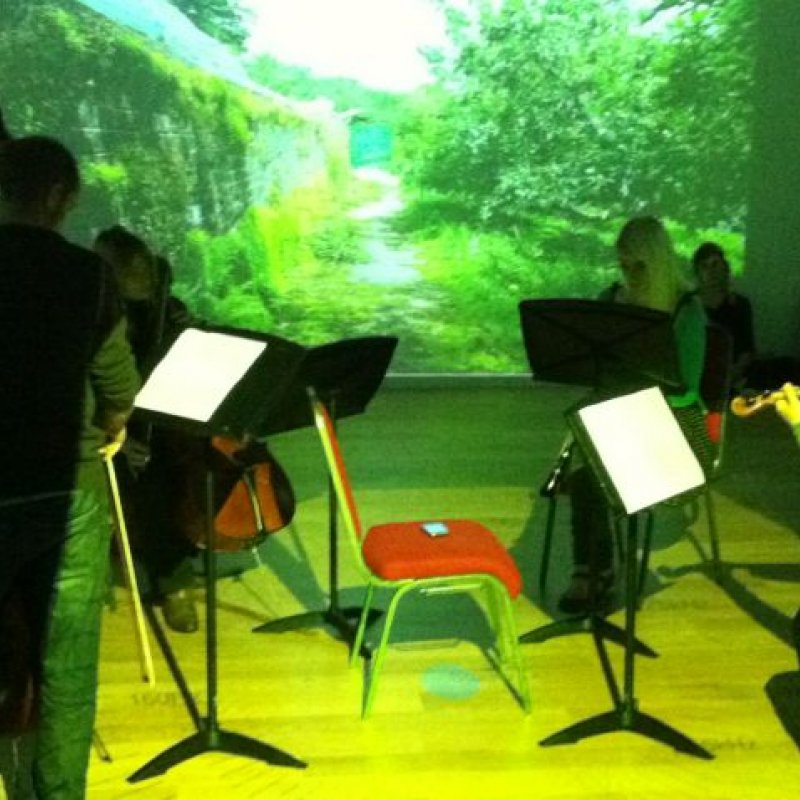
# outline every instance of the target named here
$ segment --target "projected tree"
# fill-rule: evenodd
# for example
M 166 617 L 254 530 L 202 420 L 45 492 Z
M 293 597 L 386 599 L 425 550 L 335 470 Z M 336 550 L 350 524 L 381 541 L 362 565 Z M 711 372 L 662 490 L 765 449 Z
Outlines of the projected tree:
M 693 9 L 677 18 L 656 65 L 657 87 L 653 97 L 664 136 L 654 149 L 648 167 L 658 182 L 662 204 L 674 216 L 701 226 L 731 226 L 743 232 L 748 198 L 748 177 L 753 121 L 756 3 L 751 0 L 727 0 L 723 2 L 682 3 L 680 7 Z
M 450 9 L 450 31 L 456 54 L 450 59 L 440 56 L 435 64 L 446 93 L 433 126 L 420 126 L 418 133 L 424 162 L 417 172 L 422 185 L 460 198 L 480 222 L 503 226 L 526 220 L 533 213 L 585 214 L 602 217 L 624 215 L 649 207 L 696 226 L 741 225 L 744 211 L 746 161 L 749 139 L 752 68 L 752 3 L 736 0 L 721 4 L 700 3 L 658 35 L 637 30 L 624 0 L 510 0 L 502 4 L 473 2 L 471 14 Z

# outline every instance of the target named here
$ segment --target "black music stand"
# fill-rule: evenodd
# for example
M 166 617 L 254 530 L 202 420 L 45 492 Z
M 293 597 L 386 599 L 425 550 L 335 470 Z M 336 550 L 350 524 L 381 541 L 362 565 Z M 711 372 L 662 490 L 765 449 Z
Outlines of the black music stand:
M 585 299 L 541 299 L 522 301 L 519 305 L 522 334 L 528 360 L 535 379 L 590 388 L 595 395 L 625 391 L 655 385 L 667 390 L 680 388 L 681 380 L 671 314 L 633 305 Z
M 541 299 L 522 301 L 519 305 L 521 325 L 525 349 L 534 379 L 585 387 L 589 390 L 584 403 L 646 386 L 656 385 L 666 390 L 677 388 L 681 383 L 671 315 L 667 313 L 632 305 L 584 299 Z M 520 643 L 541 642 L 560 635 L 589 632 L 620 644 L 625 644 L 625 632 L 594 610 L 590 614 L 560 620 L 527 632 L 520 637 Z M 547 526 L 552 526 L 555 512 L 555 494 L 571 459 L 573 444 L 571 437 L 563 447 L 554 467 L 540 491 L 540 495 L 552 498 Z M 636 652 L 652 657 L 657 653 L 637 639 Z M 543 564 L 549 560 L 549 540 L 543 555 Z M 596 575 L 592 575 L 592 586 L 596 585 Z
M 624 676 L 622 692 L 611 670 L 603 638 L 596 636 L 595 641 L 611 693 L 614 707 L 611 711 L 594 716 L 574 724 L 540 741 L 543 746 L 575 743 L 581 739 L 616 731 L 630 731 L 669 745 L 681 752 L 710 760 L 713 755 L 688 737 L 654 717 L 640 711 L 635 695 L 635 628 L 638 584 L 637 573 L 638 515 L 655 505 L 697 488 L 705 483 L 704 473 L 660 390 L 654 387 L 567 412 L 567 421 L 613 508 L 627 516 L 627 541 L 625 551 L 625 634 Z
M 228 328 L 190 328 L 184 331 L 153 372 L 137 398 L 136 406 L 155 423 L 174 427 L 207 437 L 218 434 L 243 436 L 263 417 L 263 408 L 275 406 L 302 359 L 303 348 L 281 339 Z M 206 602 L 206 686 L 207 716 L 192 715 L 197 731 L 163 751 L 129 776 L 128 782 L 136 782 L 162 774 L 172 767 L 195 756 L 214 751 L 249 757 L 279 766 L 304 768 L 308 765 L 287 753 L 261 741 L 222 729 L 218 721 L 217 692 L 216 556 L 214 546 L 214 482 L 212 470 L 206 469 L 206 545 L 204 553 Z
M 308 397 L 308 388 L 313 388 L 317 396 L 327 407 L 334 421 L 363 412 L 378 390 L 386 374 L 397 343 L 394 337 L 377 336 L 344 340 L 309 349 L 284 396 L 280 410 L 266 422 L 264 435 L 314 424 Z M 339 601 L 338 571 L 338 506 L 331 478 L 328 482 L 329 502 L 329 603 L 327 608 L 298 614 L 264 623 L 252 630 L 259 633 L 280 633 L 323 626 L 330 626 L 342 640 L 352 646 L 355 638 L 355 628 L 362 611 L 360 607 L 341 607 Z M 373 622 L 382 612 L 370 613 L 369 623 Z M 362 647 L 362 655 L 369 658 L 369 651 Z

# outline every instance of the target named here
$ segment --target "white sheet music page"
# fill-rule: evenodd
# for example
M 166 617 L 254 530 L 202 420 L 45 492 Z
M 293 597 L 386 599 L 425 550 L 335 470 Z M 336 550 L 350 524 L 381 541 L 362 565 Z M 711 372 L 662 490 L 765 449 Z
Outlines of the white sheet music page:
M 202 422 L 207 422 L 225 398 L 267 347 L 267 343 L 251 339 L 190 328 L 183 331 L 166 355 L 155 368 L 137 396 L 135 407 Z
M 661 391 L 654 387 L 589 406 L 578 412 L 581 419 L 623 503 L 626 512 L 630 514 L 704 484 L 705 478 L 699 463 Z

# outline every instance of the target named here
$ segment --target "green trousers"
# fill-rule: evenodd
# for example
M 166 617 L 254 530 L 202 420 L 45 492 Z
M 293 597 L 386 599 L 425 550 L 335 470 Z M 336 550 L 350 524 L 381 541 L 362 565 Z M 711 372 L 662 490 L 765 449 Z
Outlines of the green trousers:
M 94 725 L 101 617 L 107 586 L 110 529 L 107 490 L 101 461 L 81 463 L 76 474 L 76 489 L 69 497 L 34 500 L 0 508 L 0 598 L 10 590 L 23 597 L 32 636 L 31 670 L 38 688 L 38 720 L 34 732 L 8 744 L 12 758 L 6 757 L 5 782 L 9 800 L 83 800 Z

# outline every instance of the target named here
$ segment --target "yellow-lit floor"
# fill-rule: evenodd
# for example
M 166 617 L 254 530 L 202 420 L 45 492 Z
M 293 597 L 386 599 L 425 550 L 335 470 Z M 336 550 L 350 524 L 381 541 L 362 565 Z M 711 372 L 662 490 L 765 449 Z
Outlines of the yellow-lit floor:
M 330 800 L 384 797 L 411 800 L 526 798 L 787 800 L 800 794 L 800 751 L 784 730 L 764 688 L 770 677 L 798 668 L 788 641 L 789 620 L 800 604 L 800 454 L 779 421 L 768 415 L 730 422 L 725 472 L 714 488 L 726 570 L 720 587 L 700 567 L 681 512 L 661 515 L 638 635 L 659 653 L 658 659 L 636 659 L 636 692 L 641 708 L 712 750 L 716 759 L 705 762 L 633 733 L 613 733 L 568 746 L 541 748 L 540 740 L 567 725 L 611 707 L 592 640 L 584 633 L 523 647 L 533 698 L 533 712 L 526 718 L 482 652 L 489 635 L 479 609 L 469 597 L 408 602 L 397 623 L 397 645 L 390 651 L 371 719 L 360 720 L 362 669 L 348 669 L 346 647 L 321 628 L 269 636 L 250 632 L 258 623 L 325 605 L 328 580 L 326 485 L 319 448 L 311 430 L 275 437 L 273 448 L 292 478 L 300 501 L 294 524 L 261 547 L 265 568 L 254 568 L 248 555 L 220 557 L 219 603 L 219 720 L 224 729 L 254 737 L 309 763 L 305 770 L 272 766 L 246 758 L 214 753 L 194 758 L 153 779 L 130 785 L 125 779 L 150 758 L 193 732 L 192 722 L 161 654 L 156 653 L 157 686 L 141 683 L 126 593 L 117 589 L 118 606 L 105 619 L 97 729 L 113 760 L 105 763 L 95 753 L 90 770 L 90 800 L 125 798 L 280 798 Z M 339 430 L 366 522 L 403 518 L 476 517 L 497 531 L 519 562 L 528 588 L 515 607 L 519 633 L 548 622 L 569 568 L 566 508 L 558 516 L 550 588 L 543 599 L 535 588 L 546 508 L 535 492 L 552 463 L 564 433 L 562 413 L 575 395 L 553 387 L 383 392 L 363 417 L 342 422 Z M 202 711 L 205 697 L 204 636 L 169 634 L 170 645 Z M 342 604 L 360 601 L 358 578 L 348 549 L 341 547 Z M 687 527 L 703 543 L 707 528 L 702 515 Z M 622 669 L 621 649 L 608 645 L 619 675 Z

